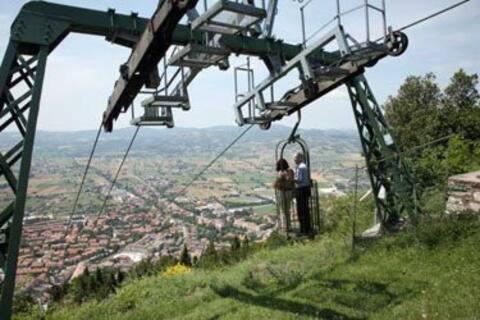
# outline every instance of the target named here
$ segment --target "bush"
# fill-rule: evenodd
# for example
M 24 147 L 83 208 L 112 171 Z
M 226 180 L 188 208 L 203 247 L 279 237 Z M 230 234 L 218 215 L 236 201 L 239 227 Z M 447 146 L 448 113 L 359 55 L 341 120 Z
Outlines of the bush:
M 171 277 L 182 274 L 187 273 L 191 271 L 191 268 L 183 264 L 179 263 L 175 265 L 167 268 L 162 274 L 164 276 Z
M 446 208 L 446 196 L 445 192 L 442 188 L 436 187 L 438 188 L 429 188 L 424 191 L 420 203 L 422 209 L 422 213 L 428 216 L 440 216 L 444 215 Z
M 417 242 L 426 246 L 430 249 L 432 249 L 441 244 L 446 243 L 454 243 L 461 239 L 471 235 L 480 226 L 479 221 L 477 216 L 470 214 L 460 214 L 456 215 L 451 215 L 439 218 L 432 218 L 420 224 L 414 229 L 415 238 Z
M 440 216 L 425 217 L 416 227 L 410 226 L 405 232 L 391 235 L 382 241 L 380 245 L 384 247 L 388 250 L 394 250 L 397 248 L 404 248 L 418 244 L 424 246 L 430 250 L 442 245 L 452 245 L 461 240 L 473 234 L 480 226 L 480 222 L 478 216 L 464 213 L 466 214 L 459 214 L 438 217 Z
M 29 313 L 33 311 L 33 310 L 37 308 L 37 304 L 33 297 L 27 294 L 20 294 L 15 296 L 13 303 L 12 310 L 13 314 L 22 313 Z
M 263 247 L 270 249 L 275 249 L 288 245 L 292 243 L 292 241 L 288 239 L 288 237 L 284 235 L 279 233 L 278 231 L 275 231 L 271 233 L 271 234 L 265 242 Z

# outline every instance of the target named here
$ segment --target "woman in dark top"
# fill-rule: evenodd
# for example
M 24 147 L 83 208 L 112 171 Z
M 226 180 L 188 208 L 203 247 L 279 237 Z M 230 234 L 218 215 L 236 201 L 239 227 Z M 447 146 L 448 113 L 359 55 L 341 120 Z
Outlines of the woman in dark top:
M 293 191 L 295 187 L 294 176 L 294 172 L 289 166 L 288 162 L 282 158 L 277 161 L 276 165 L 277 177 L 274 186 L 277 196 L 279 202 L 278 204 L 281 209 L 280 220 L 281 227 L 287 232 L 289 232 L 290 226 L 290 213 L 291 205 L 293 197 Z

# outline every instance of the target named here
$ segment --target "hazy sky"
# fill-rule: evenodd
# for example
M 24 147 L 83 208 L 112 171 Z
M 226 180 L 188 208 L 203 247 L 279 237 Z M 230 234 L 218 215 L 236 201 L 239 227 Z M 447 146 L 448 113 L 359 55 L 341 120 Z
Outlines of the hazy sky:
M 128 58 L 128 49 L 107 43 L 103 38 L 81 35 L 70 35 L 49 57 L 38 128 L 44 130 L 68 130 L 97 129 L 114 83 L 118 76 L 118 66 Z M 433 71 L 442 85 L 446 84 L 454 71 L 462 67 L 470 73 L 480 73 L 480 0 L 471 0 L 468 4 L 433 20 L 408 30 L 410 45 L 406 53 L 398 58 L 388 57 L 367 71 L 366 75 L 378 100 L 383 103 L 389 95 L 395 94 L 399 86 L 409 74 L 421 75 Z M 233 68 L 225 72 L 211 68 L 204 71 L 189 88 L 192 105 L 190 112 L 175 111 L 176 126 L 187 127 L 203 127 L 234 124 L 233 101 Z M 355 127 L 350 104 L 345 88 L 342 87 L 304 109 L 302 128 L 333 128 L 342 129 Z M 456 2 L 456 0 L 386 0 L 388 9 L 388 23 L 397 28 Z M 54 2 L 103 10 L 113 7 L 120 13 L 138 12 L 141 16 L 150 17 L 158 1 L 148 0 L 55 0 Z M 289 43 L 299 43 L 301 39 L 299 4 L 292 0 L 281 0 L 274 33 Z M 9 37 L 9 27 L 25 0 L 0 0 L 0 53 L 2 57 Z M 312 32 L 333 16 L 333 0 L 314 0 L 307 13 L 307 34 Z M 363 29 L 362 17 L 353 17 L 346 25 L 347 32 Z M 124 114 L 115 127 L 127 126 L 130 115 Z M 364 0 L 342 0 L 342 4 L 347 8 Z M 231 65 L 243 64 L 243 59 L 231 57 Z M 266 72 L 259 67 L 256 79 L 261 80 Z M 288 125 L 292 123 L 291 119 L 281 122 Z M 373 21 L 373 28 L 380 26 Z

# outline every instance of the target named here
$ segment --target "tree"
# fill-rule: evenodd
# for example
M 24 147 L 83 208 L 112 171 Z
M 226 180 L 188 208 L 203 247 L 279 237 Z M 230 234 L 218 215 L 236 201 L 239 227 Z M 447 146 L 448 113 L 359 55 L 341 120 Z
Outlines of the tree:
M 218 254 L 215 248 L 214 241 L 210 240 L 200 259 L 200 263 L 199 263 L 201 267 L 214 267 L 217 265 L 218 259 Z
M 246 236 L 245 236 L 242 242 L 242 248 L 249 248 L 250 246 L 250 241 L 248 237 Z
M 193 256 L 192 266 L 193 265 L 195 267 L 199 266 L 198 265 L 198 258 L 197 256 Z
M 235 236 L 232 241 L 231 246 L 231 250 L 232 252 L 236 252 L 240 250 L 241 248 L 241 243 L 239 238 L 237 237 L 239 236 Z
M 83 274 L 74 279 L 71 284 L 70 289 L 73 301 L 77 304 L 81 304 L 91 295 L 92 291 L 91 277 L 87 266 Z
M 467 139 L 474 141 L 480 140 L 480 96 L 477 88 L 479 81 L 477 74 L 470 75 L 466 74 L 464 70 L 462 68 L 454 74 L 450 80 L 450 84 L 445 89 L 442 104 L 439 110 L 440 126 L 440 131 L 446 133 L 457 134 Z
M 61 301 L 69 291 L 69 284 L 67 283 L 59 285 L 54 285 L 49 289 L 47 291 L 50 295 L 52 299 L 52 301 L 57 302 Z
M 146 275 L 148 271 L 147 260 L 148 259 L 144 259 L 142 260 L 130 270 L 130 273 L 133 277 L 140 278 Z
M 117 272 L 117 283 L 120 284 L 125 280 L 125 276 L 124 272 L 123 272 L 119 269 Z
M 114 292 L 116 288 L 119 284 L 117 281 L 114 270 L 109 272 L 109 276 L 108 283 L 110 292 Z
M 104 282 L 104 278 L 103 273 L 100 267 L 97 267 L 96 270 L 95 276 L 95 280 L 96 286 L 101 286 Z
M 238 256 L 242 259 L 246 258 L 248 254 L 252 252 L 255 248 L 254 245 L 252 246 L 248 237 L 246 235 L 240 242 L 240 248 L 238 251 Z
M 192 263 L 190 255 L 186 244 L 184 244 L 184 246 L 180 256 L 180 263 L 186 266 L 192 267 Z
M 458 135 L 457 135 L 450 139 L 447 147 L 445 150 L 442 162 L 442 167 L 445 178 L 458 173 L 459 173 L 472 171 L 480 167 L 480 144 L 464 138 Z
M 445 95 L 444 100 L 444 104 L 451 108 L 461 110 L 470 111 L 476 107 L 478 107 L 480 96 L 477 87 L 479 83 L 479 78 L 477 74 L 467 75 L 463 69 L 459 69 L 450 79 L 450 84 L 445 88 L 444 93 Z
M 166 255 L 168 256 L 161 256 L 154 264 L 154 270 L 156 273 L 160 273 L 164 271 L 169 267 L 176 265 L 179 262 L 178 259 L 170 255 Z
M 477 74 L 469 75 L 461 69 L 452 76 L 449 83 L 442 93 L 433 74 L 428 74 L 422 77 L 412 76 L 407 78 L 395 97 L 389 97 L 385 105 L 385 116 L 391 127 L 400 150 L 406 152 L 403 156 L 411 166 L 420 190 L 434 187 L 442 190 L 446 180 L 449 176 L 480 168 L 480 155 L 477 151 L 480 147 L 480 96 L 477 88 L 479 81 Z M 419 148 L 417 148 L 425 144 L 429 146 Z M 433 141 L 438 141 L 429 145 Z
M 409 76 L 401 86 L 396 96 L 389 97 L 384 107 L 386 119 L 393 131 L 398 145 L 401 149 L 409 149 L 420 144 L 430 141 L 436 136 L 435 129 L 438 119 L 436 111 L 442 99 L 442 94 L 440 89 L 435 81 L 436 79 L 432 72 L 422 77 L 420 76 Z

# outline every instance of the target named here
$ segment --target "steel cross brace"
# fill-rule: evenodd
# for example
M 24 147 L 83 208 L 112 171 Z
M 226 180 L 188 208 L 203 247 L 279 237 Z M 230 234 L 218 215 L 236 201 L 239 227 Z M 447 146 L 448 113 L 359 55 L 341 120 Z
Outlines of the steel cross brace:
M 0 320 L 10 319 L 15 283 L 15 278 L 23 225 L 23 221 L 35 134 L 47 57 L 49 52 L 47 46 L 39 47 L 33 56 L 26 58 L 19 53 L 16 43 L 10 42 L 0 70 L 0 132 L 10 129 L 16 128 L 20 136 L 20 141 L 14 144 L 4 153 L 0 152 L 0 176 L 4 176 L 10 187 L 13 200 L 0 212 L 0 268 L 4 274 L 4 278 L 0 286 L 1 290 L 0 303 Z M 20 166 L 18 172 L 14 167 L 19 160 Z
M 351 101 L 365 159 L 377 210 L 377 219 L 387 229 L 395 225 L 401 216 L 408 215 L 414 223 L 417 218 L 417 196 L 412 175 L 402 159 L 394 142 L 389 128 L 377 102 L 364 76 L 360 75 L 346 82 Z M 379 195 L 383 186 L 385 193 L 385 198 Z

